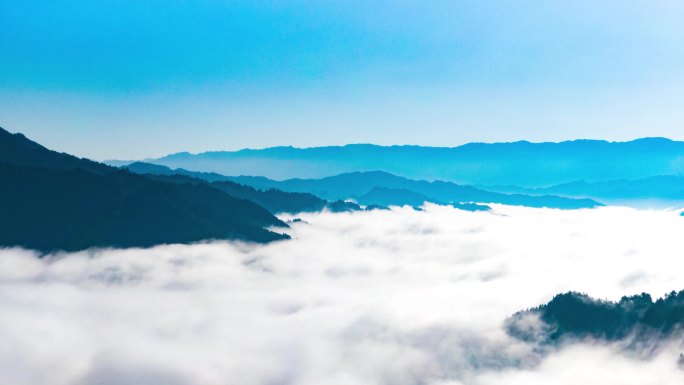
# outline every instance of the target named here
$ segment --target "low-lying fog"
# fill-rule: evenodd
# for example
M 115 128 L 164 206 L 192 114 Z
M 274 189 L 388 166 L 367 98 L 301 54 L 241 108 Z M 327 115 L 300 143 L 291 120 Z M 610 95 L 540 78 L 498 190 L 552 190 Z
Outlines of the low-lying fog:
M 684 218 L 675 211 L 651 211 L 614 207 L 571 211 L 495 206 L 493 212 L 469 212 L 429 204 L 423 212 L 407 208 L 371 212 L 302 214 L 289 231 L 294 239 L 264 246 L 219 242 L 202 244 L 161 246 L 149 249 L 102 250 L 38 257 L 33 252 L 17 249 L 0 250 L 0 383 L 8 385 L 62 384 L 93 385 L 175 385 L 262 384 L 266 385 L 461 384 L 621 384 L 684 384 L 684 372 L 676 366 L 682 348 L 676 340 L 652 359 L 643 360 L 614 346 L 590 342 L 573 343 L 547 355 L 506 335 L 502 323 L 515 312 L 547 302 L 556 293 L 572 290 L 585 292 L 595 297 L 616 300 L 623 295 L 647 292 L 657 298 L 672 290 L 684 290 Z

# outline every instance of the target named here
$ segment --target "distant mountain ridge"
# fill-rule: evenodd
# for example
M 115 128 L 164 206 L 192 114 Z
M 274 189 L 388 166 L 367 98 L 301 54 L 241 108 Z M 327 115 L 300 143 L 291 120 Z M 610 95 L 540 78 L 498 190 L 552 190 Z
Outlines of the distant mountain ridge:
M 229 178 L 238 183 L 260 188 L 275 188 L 285 191 L 306 192 L 331 200 L 352 198 L 363 204 L 394 205 L 413 204 L 423 198 L 428 202 L 440 204 L 483 203 L 494 203 L 532 207 L 544 207 L 566 209 L 591 208 L 602 206 L 599 202 L 589 199 L 579 199 L 545 195 L 505 194 L 483 190 L 472 186 L 455 184 L 451 182 L 437 181 L 412 180 L 380 171 L 354 172 L 318 179 L 292 179 L 281 181 L 270 180 L 263 177 L 252 177 L 242 176 Z
M 165 166 L 157 165 L 141 162 L 136 162 L 123 167 L 137 173 L 152 175 L 174 175 L 176 179 L 181 175 L 205 180 L 218 188 L 234 188 L 231 184 L 237 184 L 246 195 L 240 196 L 254 201 L 265 207 L 273 207 L 266 201 L 261 200 L 263 195 L 275 190 L 282 194 L 304 194 L 324 198 L 318 205 L 297 205 L 303 211 L 312 211 L 312 207 L 327 208 L 336 207 L 324 201 L 342 202 L 351 198 L 363 206 L 377 207 L 410 205 L 417 208 L 427 202 L 444 205 L 448 204 L 460 209 L 472 211 L 480 211 L 489 208 L 484 205 L 477 206 L 468 203 L 479 202 L 499 203 L 503 204 L 570 209 L 598 207 L 601 203 L 588 199 L 570 199 L 551 195 L 537 196 L 527 196 L 523 194 L 504 194 L 482 190 L 471 186 L 463 186 L 448 182 L 437 181 L 433 182 L 411 180 L 380 171 L 366 172 L 353 172 L 320 179 L 293 179 L 281 181 L 272 180 L 264 177 L 240 176 L 226 176 L 215 173 L 196 172 L 183 169 L 171 169 Z M 257 191 L 244 192 L 244 186 L 249 186 Z M 303 196 L 292 196 L 295 205 Z
M 568 197 L 596 199 L 606 203 L 625 204 L 656 200 L 661 201 L 663 205 L 684 203 L 684 176 L 664 175 L 660 175 L 634 180 L 628 180 L 624 179 L 595 182 L 588 182 L 583 180 L 542 188 L 527 188 L 515 186 L 487 186 L 490 190 L 506 193 L 516 193 L 536 195 L 543 194 L 550 194 Z
M 279 147 L 233 151 L 216 151 L 193 154 L 185 152 L 173 154 L 157 159 L 148 159 L 146 162 L 195 171 L 213 172 L 225 175 L 259 175 L 278 180 L 298 178 L 314 179 L 357 171 L 382 171 L 412 179 L 441 180 L 474 185 L 514 185 L 524 187 L 544 187 L 581 180 L 591 182 L 620 179 L 637 179 L 660 175 L 684 175 L 684 143 L 663 138 L 643 138 L 626 142 L 611 142 L 599 140 L 580 140 L 560 142 L 533 143 L 525 141 L 505 143 L 471 143 L 456 147 L 386 146 L 364 144 L 309 148 Z
M 146 174 L 154 174 L 169 175 L 178 174 L 206 180 L 218 188 L 227 183 L 234 183 L 260 190 L 251 192 L 249 196 L 258 203 L 268 206 L 266 202 L 261 202 L 257 196 L 274 189 L 291 194 L 307 194 L 335 202 L 342 202 L 348 199 L 352 199 L 365 206 L 400 206 L 407 205 L 415 207 L 421 206 L 426 202 L 452 205 L 456 208 L 473 211 L 481 211 L 488 206 L 475 206 L 468 203 L 495 203 L 536 207 L 545 207 L 566 209 L 589 208 L 601 206 L 599 202 L 589 199 L 581 199 L 567 198 L 549 195 L 535 196 L 520 194 L 505 194 L 487 191 L 470 186 L 463 186 L 449 182 L 437 181 L 433 182 L 412 180 L 380 171 L 347 173 L 319 179 L 292 179 L 281 181 L 272 180 L 264 177 L 240 176 L 225 176 L 214 173 L 195 172 L 182 169 L 171 169 L 165 166 L 138 162 L 125 166 L 131 171 Z

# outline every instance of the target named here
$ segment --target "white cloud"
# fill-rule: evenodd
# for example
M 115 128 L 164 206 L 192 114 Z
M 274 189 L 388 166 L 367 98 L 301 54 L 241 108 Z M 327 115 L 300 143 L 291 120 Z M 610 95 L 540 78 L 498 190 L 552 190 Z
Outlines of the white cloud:
M 480 384 L 682 384 L 684 372 L 676 368 L 678 348 L 666 349 L 653 360 L 641 361 L 610 346 L 582 344 L 568 347 L 543 359 L 526 344 L 510 339 L 500 326 L 511 313 L 548 301 L 555 293 L 576 289 L 607 300 L 645 291 L 657 297 L 673 289 L 682 289 L 680 239 L 684 231 L 684 219 L 673 211 L 643 211 L 612 207 L 590 210 L 565 211 L 496 206 L 493 213 L 472 213 L 429 204 L 422 213 L 404 207 L 388 211 L 306 214 L 291 230 L 294 240 L 259 246 L 218 242 L 186 246 L 173 245 L 144 249 L 106 250 L 53 255 L 39 261 L 32 252 L 16 249 L 0 250 L 0 384 L 108 384 L 216 384 L 429 384 L 433 385 Z

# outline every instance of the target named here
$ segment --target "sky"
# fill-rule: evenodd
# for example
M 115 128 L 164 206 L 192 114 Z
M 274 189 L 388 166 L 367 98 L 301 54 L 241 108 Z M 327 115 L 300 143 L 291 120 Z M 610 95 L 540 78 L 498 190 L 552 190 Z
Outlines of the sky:
M 627 140 L 652 135 L 684 140 L 684 4 L 680 1 L 363 1 L 131 1 L 25 1 L 0 1 L 0 126 L 12 132 L 20 132 L 51 148 L 97 159 L 138 159 L 182 151 L 232 150 L 280 145 L 309 146 L 361 143 L 455 146 L 472 141 L 556 141 L 580 138 Z
M 504 321 L 516 312 L 548 302 L 557 293 L 574 290 L 612 301 L 645 291 L 657 299 L 674 289 L 681 289 L 681 236 L 684 224 L 677 211 L 637 210 L 618 207 L 567 211 L 495 205 L 493 212 L 470 212 L 428 204 L 422 212 L 408 207 L 349 213 L 306 213 L 288 231 L 294 239 L 260 246 L 218 241 L 188 245 L 165 245 L 144 249 L 95 249 L 74 253 L 58 253 L 38 259 L 32 250 L 0 249 L 0 383 L 18 385 L 130 385 L 223 385 L 227 384 L 352 385 L 579 385 L 682 385 L 684 372 L 676 366 L 682 349 L 680 337 L 652 351 L 632 351 L 619 344 L 568 340 L 557 349 L 541 349 L 534 342 L 515 340 L 504 331 Z

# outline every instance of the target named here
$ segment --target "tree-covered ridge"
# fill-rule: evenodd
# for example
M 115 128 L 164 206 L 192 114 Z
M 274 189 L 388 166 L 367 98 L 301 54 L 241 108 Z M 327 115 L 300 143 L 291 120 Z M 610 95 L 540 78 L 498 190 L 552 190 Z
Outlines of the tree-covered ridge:
M 157 180 L 88 160 L 49 150 L 17 134 L 11 134 L 0 128 L 0 194 L 0 247 L 19 246 L 47 252 L 57 250 L 78 250 L 94 247 L 143 247 L 166 243 L 186 243 L 212 239 L 234 239 L 257 242 L 267 242 L 289 237 L 266 229 L 273 226 L 288 226 L 264 208 L 248 200 L 237 198 L 206 184 L 180 184 Z
M 549 344 L 558 343 L 573 339 L 584 339 L 589 338 L 607 341 L 625 341 L 628 345 L 636 347 L 645 345 L 653 347 L 664 341 L 674 337 L 680 337 L 684 328 L 684 291 L 672 292 L 654 301 L 648 293 L 623 297 L 617 302 L 594 299 L 586 294 L 571 292 L 556 295 L 550 302 L 535 308 L 517 313 L 507 323 L 507 328 L 510 334 L 519 338 Z M 541 321 L 541 325 L 529 321 L 531 317 Z

